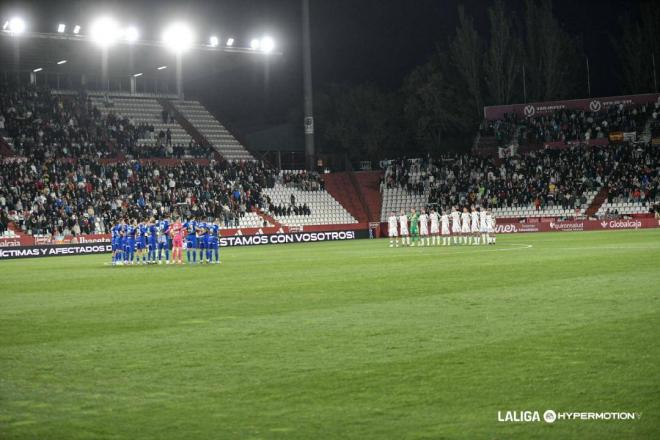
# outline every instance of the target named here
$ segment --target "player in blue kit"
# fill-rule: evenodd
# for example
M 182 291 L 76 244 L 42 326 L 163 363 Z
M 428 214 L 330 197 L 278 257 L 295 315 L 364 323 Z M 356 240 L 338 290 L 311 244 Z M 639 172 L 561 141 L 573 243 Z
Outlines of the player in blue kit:
M 197 243 L 197 222 L 194 220 L 188 220 L 183 225 L 187 232 L 186 241 L 186 255 L 188 263 L 196 263 Z
M 122 264 L 122 259 L 124 247 L 124 232 L 125 224 L 122 218 L 119 223 L 112 228 L 113 252 L 113 258 L 112 265 Z
M 137 230 L 136 234 L 137 264 L 146 264 L 146 257 L 147 237 L 148 227 L 144 222 L 140 222 L 137 226 Z
M 165 252 L 165 263 L 169 265 L 169 252 L 170 248 L 169 243 L 170 228 L 170 224 L 168 219 L 162 219 L 158 224 L 158 263 L 162 265 L 162 257 L 163 249 Z
M 148 230 L 147 232 L 148 246 L 148 262 L 151 264 L 156 264 L 156 252 L 158 245 L 157 241 L 158 239 L 158 225 L 152 216 L 147 226 Z
M 137 222 L 134 220 L 132 224 L 126 224 L 125 228 L 124 249 L 124 264 L 133 264 L 134 255 L 135 249 L 135 243 L 137 228 Z
M 122 219 L 121 225 L 118 231 L 117 248 L 117 255 L 115 261 L 117 265 L 124 265 L 125 245 L 125 241 L 126 225 Z
M 116 261 L 117 252 L 117 248 L 119 233 L 120 226 L 119 223 L 118 223 L 111 228 L 111 238 L 112 264 L 115 265 Z
M 199 259 L 200 263 L 205 263 L 204 259 L 208 245 L 209 234 L 208 225 L 203 222 L 198 222 L 197 227 L 197 245 L 199 252 Z M 207 258 L 207 264 L 209 261 Z
M 219 225 L 216 223 L 214 223 L 210 225 L 209 244 L 207 250 L 207 258 L 209 262 L 216 264 L 220 264 L 219 255 Z

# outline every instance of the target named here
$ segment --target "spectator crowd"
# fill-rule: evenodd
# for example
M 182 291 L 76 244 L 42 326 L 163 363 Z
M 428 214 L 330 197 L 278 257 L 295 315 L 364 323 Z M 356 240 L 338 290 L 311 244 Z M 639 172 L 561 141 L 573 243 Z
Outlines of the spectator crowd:
M 169 216 L 175 213 L 184 217 L 217 220 L 229 227 L 237 225 L 241 217 L 264 203 L 261 190 L 274 184 L 278 175 L 257 162 L 233 163 L 211 161 L 210 165 L 201 165 L 188 161 L 182 161 L 170 166 L 138 161 L 103 164 L 93 160 L 48 159 L 44 161 L 17 159 L 7 160 L 0 164 L 0 211 L 3 219 L 14 222 L 23 229 L 34 234 L 103 233 L 121 217 L 141 218 Z
M 54 158 L 79 157 L 100 158 L 128 156 L 130 158 L 162 157 L 179 158 L 187 157 L 202 158 L 213 158 L 213 149 L 207 145 L 200 145 L 192 140 L 188 145 L 172 143 L 172 134 L 170 129 L 154 132 L 154 126 L 143 123 L 135 123 L 127 117 L 110 112 L 104 117 L 99 109 L 93 105 L 91 99 L 82 92 L 76 95 L 64 95 L 52 94 L 49 89 L 32 86 L 17 88 L 6 88 L 0 95 L 0 130 L 13 140 L 14 151 L 17 155 L 42 160 Z
M 613 132 L 634 132 L 638 135 L 641 134 L 650 118 L 657 120 L 657 114 L 660 109 L 660 102 L 653 104 L 645 104 L 627 107 L 622 104 L 609 106 L 597 112 L 567 109 L 562 109 L 546 114 L 541 114 L 531 117 L 520 117 L 514 113 L 506 114 L 503 119 L 483 122 L 480 132 L 482 137 L 493 137 L 498 145 L 502 146 L 516 140 L 519 145 L 533 145 L 538 146 L 548 142 L 586 141 L 592 139 L 608 138 L 609 134 Z
M 0 132 L 12 139 L 16 157 L 0 160 L 0 234 L 12 222 L 31 234 L 73 235 L 104 232 L 121 217 L 141 218 L 178 215 L 218 221 L 228 227 L 236 226 L 246 213 L 258 208 L 277 216 L 312 214 L 307 204 L 297 204 L 292 193 L 290 203 L 274 203 L 261 191 L 278 183 L 285 187 L 308 191 L 324 190 L 324 181 L 318 173 L 278 172 L 258 162 L 232 163 L 214 159 L 210 149 L 192 142 L 186 146 L 172 145 L 172 134 L 167 130 L 155 134 L 153 125 L 135 123 L 111 112 L 104 117 L 85 95 L 58 95 L 37 87 L 7 89 L 0 96 Z M 601 147 L 578 145 L 563 149 L 545 149 L 523 155 L 497 159 L 467 155 L 445 155 L 435 159 L 392 160 L 382 164 L 385 170 L 382 186 L 402 188 L 412 193 L 429 195 L 429 203 L 442 207 L 476 205 L 491 207 L 534 206 L 538 209 L 557 205 L 569 210 L 586 204 L 585 193 L 607 185 L 609 202 L 637 202 L 651 205 L 660 199 L 660 148 L 653 145 L 623 143 Z M 502 138 L 521 136 L 531 142 L 541 140 L 580 140 L 606 136 L 610 130 L 638 130 L 646 119 L 652 132 L 660 132 L 658 104 L 626 108 L 615 106 L 598 113 L 562 111 L 521 121 L 511 116 L 493 123 L 483 129 Z M 134 159 L 185 156 L 210 158 L 208 165 L 187 161 L 173 161 L 167 164 Z M 155 147 L 140 146 L 140 140 L 158 138 Z M 162 118 L 171 122 L 173 116 L 164 110 Z
M 545 149 L 523 155 L 501 159 L 487 158 L 470 155 L 450 155 L 435 159 L 404 159 L 389 161 L 383 164 L 385 171 L 382 186 L 389 188 L 401 188 L 413 194 L 428 193 L 430 204 L 437 204 L 445 209 L 454 206 L 478 205 L 488 207 L 534 206 L 538 209 L 560 206 L 564 209 L 579 208 L 587 202 L 585 192 L 597 190 L 604 185 L 608 185 L 610 201 L 622 201 L 646 203 L 658 199 L 660 183 L 660 149 L 654 145 L 626 144 L 592 147 L 579 145 L 564 149 Z

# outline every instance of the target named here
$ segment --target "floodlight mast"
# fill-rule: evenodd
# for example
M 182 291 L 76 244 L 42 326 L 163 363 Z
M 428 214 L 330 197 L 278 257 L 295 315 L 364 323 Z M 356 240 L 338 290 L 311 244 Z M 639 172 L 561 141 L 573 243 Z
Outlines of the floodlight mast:
M 312 72 L 311 63 L 311 48 L 310 25 L 310 13 L 309 0 L 302 0 L 302 19 L 303 75 L 304 107 L 304 125 L 305 147 L 305 161 L 307 170 L 312 171 L 315 167 L 314 121 L 313 116 Z
M 192 32 L 188 26 L 182 23 L 174 23 L 167 28 L 163 34 L 163 43 L 176 53 L 176 83 L 177 95 L 180 99 L 184 99 L 183 86 L 183 70 L 182 66 L 183 62 L 183 53 L 191 47 L 193 43 L 194 37 Z
M 184 100 L 183 83 L 183 71 L 182 67 L 183 59 L 182 61 L 183 56 L 181 51 L 176 51 L 176 83 L 177 95 L 180 99 Z

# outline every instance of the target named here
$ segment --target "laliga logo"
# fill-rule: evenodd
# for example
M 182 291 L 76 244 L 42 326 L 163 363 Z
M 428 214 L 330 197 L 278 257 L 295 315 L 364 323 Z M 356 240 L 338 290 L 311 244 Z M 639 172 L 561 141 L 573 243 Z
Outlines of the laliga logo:
M 523 111 L 525 116 L 530 117 L 534 115 L 535 111 L 535 107 L 532 105 L 528 105 L 524 107 Z
M 543 418 L 546 423 L 554 423 L 556 420 L 557 416 L 555 411 L 551 410 L 546 410 L 543 415 Z
M 591 111 L 596 112 L 600 111 L 601 107 L 601 102 L 597 100 L 592 100 L 589 105 Z

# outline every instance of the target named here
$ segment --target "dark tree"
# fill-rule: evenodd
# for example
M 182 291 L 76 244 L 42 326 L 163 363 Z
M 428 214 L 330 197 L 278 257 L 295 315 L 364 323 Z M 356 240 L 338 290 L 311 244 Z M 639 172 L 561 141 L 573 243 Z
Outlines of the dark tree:
M 512 103 L 515 95 L 515 87 L 520 74 L 521 64 L 521 46 L 519 36 L 514 28 L 511 12 L 506 10 L 502 0 L 496 0 L 494 4 L 489 10 L 490 40 L 484 63 L 485 82 L 488 93 L 489 102 L 496 105 Z
M 622 18 L 620 22 L 620 29 L 616 36 L 612 36 L 612 44 L 619 58 L 620 72 L 626 93 L 640 93 L 653 91 L 655 87 L 653 75 L 653 57 L 658 63 L 658 50 L 660 46 L 660 7 L 654 2 L 641 4 L 638 20 L 633 18 L 630 14 Z
M 466 15 L 463 7 L 459 6 L 458 10 L 459 24 L 456 30 L 456 34 L 450 46 L 451 59 L 458 75 L 457 79 L 464 84 L 468 99 L 466 105 L 470 106 L 473 113 L 479 117 L 482 113 L 483 102 L 482 91 L 482 57 L 483 43 L 475 29 L 472 18 Z
M 524 50 L 525 48 L 524 62 L 527 74 L 527 80 L 528 100 L 551 100 L 567 98 L 574 96 L 577 84 L 576 78 L 584 59 L 581 55 L 576 42 L 562 29 L 553 13 L 551 0 L 527 0 L 524 22 L 525 38 Z

